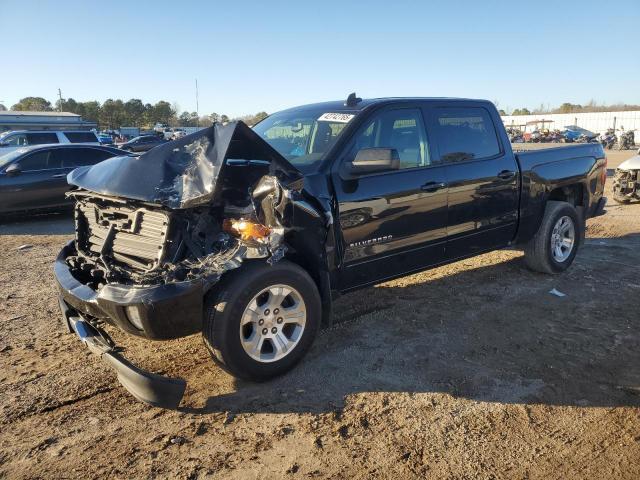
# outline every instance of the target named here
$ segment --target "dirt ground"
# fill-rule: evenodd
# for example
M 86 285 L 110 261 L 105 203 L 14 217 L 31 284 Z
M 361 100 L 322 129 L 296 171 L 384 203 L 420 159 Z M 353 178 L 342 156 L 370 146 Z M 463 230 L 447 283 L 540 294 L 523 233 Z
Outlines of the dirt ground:
M 0 225 L 0 478 L 356 478 L 443 478 L 640 479 L 640 276 L 640 205 L 610 205 L 605 216 L 589 221 L 587 239 L 570 271 L 555 277 L 527 271 L 518 251 L 502 250 L 343 296 L 336 305 L 336 326 L 322 331 L 306 359 L 288 375 L 262 385 L 237 381 L 213 365 L 199 336 L 161 343 L 130 338 L 112 331 L 131 359 L 147 369 L 187 379 L 188 388 L 180 410 L 160 410 L 135 401 L 118 383 L 113 372 L 71 335 L 62 334 L 51 267 L 55 254 L 74 231 L 68 217 L 50 217 Z M 567 295 L 561 298 L 548 293 L 553 288 Z M 34 247 L 19 250 L 24 243 Z

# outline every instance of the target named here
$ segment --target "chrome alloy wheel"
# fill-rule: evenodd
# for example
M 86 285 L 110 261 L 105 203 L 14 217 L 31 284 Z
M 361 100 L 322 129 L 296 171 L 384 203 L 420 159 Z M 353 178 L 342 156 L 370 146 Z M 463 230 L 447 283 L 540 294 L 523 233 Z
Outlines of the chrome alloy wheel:
M 567 260 L 572 253 L 575 243 L 575 228 L 573 220 L 568 216 L 563 216 L 556 222 L 551 235 L 551 248 L 553 259 L 557 262 L 561 263 Z
M 302 337 L 307 316 L 305 303 L 301 295 L 295 288 L 280 283 L 266 288 L 253 297 L 245 309 L 241 319 L 240 328 L 240 338 L 243 349 L 251 358 L 259 362 L 266 363 L 278 361 L 294 350 Z

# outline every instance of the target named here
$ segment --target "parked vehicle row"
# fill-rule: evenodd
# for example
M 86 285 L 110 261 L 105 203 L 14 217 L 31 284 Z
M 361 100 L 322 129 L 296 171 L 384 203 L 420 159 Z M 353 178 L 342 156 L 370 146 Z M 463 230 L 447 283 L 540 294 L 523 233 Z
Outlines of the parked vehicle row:
M 611 149 L 615 147 L 620 150 L 631 149 L 635 147 L 635 142 L 634 131 L 626 131 L 622 128 L 617 135 L 613 128 L 602 134 L 601 135 L 575 125 L 566 126 L 563 131 L 558 129 L 552 130 L 546 128 L 536 129 L 531 132 L 524 132 L 516 127 L 507 127 L 507 133 L 511 143 L 601 143 L 605 149 Z

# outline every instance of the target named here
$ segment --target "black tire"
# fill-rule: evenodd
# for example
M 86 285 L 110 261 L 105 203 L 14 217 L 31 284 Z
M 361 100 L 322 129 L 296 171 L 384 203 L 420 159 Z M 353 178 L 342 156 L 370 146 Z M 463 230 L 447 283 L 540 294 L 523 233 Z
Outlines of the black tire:
M 526 244 L 524 249 L 525 257 L 525 262 L 528 268 L 534 271 L 549 274 L 557 274 L 562 272 L 568 268 L 572 263 L 583 240 L 585 227 L 584 222 L 574 206 L 568 203 L 559 201 L 548 201 L 546 206 L 544 215 L 540 226 L 534 237 Z M 575 239 L 570 254 L 564 261 L 560 262 L 554 258 L 551 246 L 551 241 L 555 225 L 564 216 L 569 217 L 573 222 L 575 234 Z
M 281 260 L 272 266 L 262 262 L 250 262 L 239 269 L 228 273 L 221 279 L 221 286 L 205 298 L 203 328 L 203 335 L 205 343 L 219 365 L 233 375 L 243 379 L 255 381 L 264 381 L 287 372 L 295 366 L 310 348 L 321 325 L 321 299 L 316 285 L 307 272 L 297 265 L 285 260 Z M 279 360 L 266 363 L 254 359 L 246 353 L 241 343 L 240 328 L 241 319 L 246 307 L 256 295 L 269 286 L 282 284 L 294 287 L 304 300 L 306 311 L 306 322 L 300 338 L 292 350 Z

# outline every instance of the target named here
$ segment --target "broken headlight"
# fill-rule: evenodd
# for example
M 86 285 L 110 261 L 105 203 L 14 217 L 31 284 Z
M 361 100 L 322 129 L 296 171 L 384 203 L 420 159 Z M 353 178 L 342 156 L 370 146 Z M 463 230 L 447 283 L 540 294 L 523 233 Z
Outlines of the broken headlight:
M 271 234 L 271 229 L 268 227 L 259 223 L 243 219 L 225 219 L 223 223 L 223 230 L 226 232 L 243 240 L 261 240 L 266 238 Z

